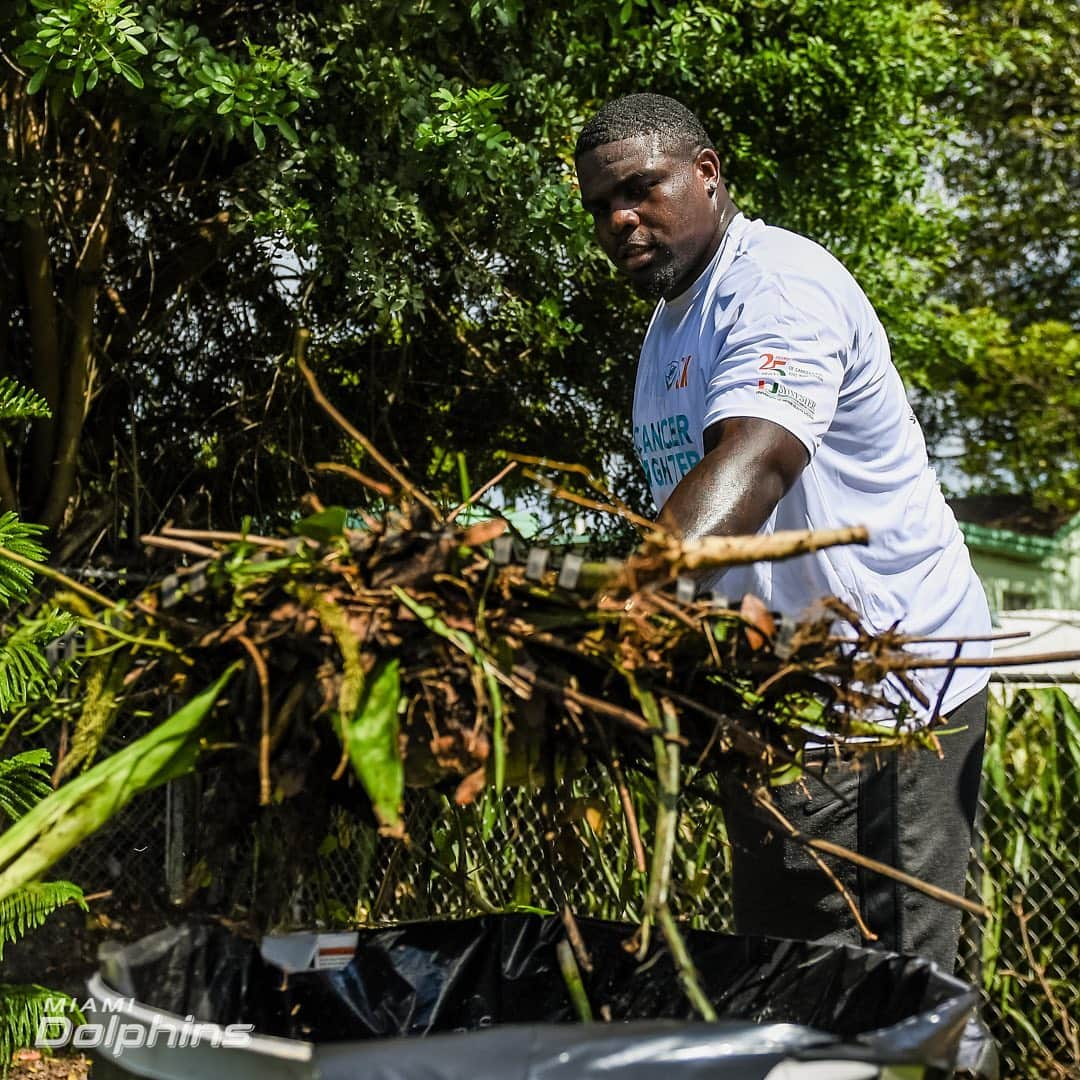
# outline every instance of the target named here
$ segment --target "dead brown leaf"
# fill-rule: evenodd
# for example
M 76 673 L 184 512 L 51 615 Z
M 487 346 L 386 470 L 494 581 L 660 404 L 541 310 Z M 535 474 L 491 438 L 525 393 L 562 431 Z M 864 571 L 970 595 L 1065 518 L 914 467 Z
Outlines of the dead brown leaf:
M 740 615 L 747 623 L 745 631 L 748 642 L 754 651 L 762 649 L 774 635 L 776 627 L 775 620 L 772 614 L 760 598 L 748 592 L 743 598 L 739 611 Z M 762 632 L 757 633 L 753 627 Z

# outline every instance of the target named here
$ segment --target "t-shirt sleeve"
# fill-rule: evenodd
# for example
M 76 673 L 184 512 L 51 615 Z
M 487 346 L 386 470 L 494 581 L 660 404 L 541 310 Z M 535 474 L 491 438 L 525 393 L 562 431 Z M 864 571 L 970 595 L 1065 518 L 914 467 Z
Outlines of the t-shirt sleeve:
M 761 284 L 745 302 L 733 324 L 717 331 L 717 345 L 706 380 L 704 427 L 731 417 L 758 417 L 777 423 L 801 441 L 812 459 L 833 420 L 850 345 L 843 316 L 822 289 L 784 289 L 775 283 Z

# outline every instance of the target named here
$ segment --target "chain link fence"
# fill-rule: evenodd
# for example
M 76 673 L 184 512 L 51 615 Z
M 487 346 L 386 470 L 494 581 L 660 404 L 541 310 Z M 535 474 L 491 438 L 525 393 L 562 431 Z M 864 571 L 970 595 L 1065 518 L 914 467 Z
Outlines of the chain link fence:
M 409 847 L 386 839 L 345 811 L 336 811 L 321 842 L 316 872 L 303 879 L 290 898 L 285 923 L 294 927 L 340 927 L 511 910 L 559 910 L 565 902 L 578 914 L 630 921 L 640 918 L 645 878 L 627 830 L 618 790 L 605 773 L 589 773 L 553 783 L 551 790 L 491 792 L 466 809 L 431 791 L 410 792 L 406 809 Z M 1074 704 L 1062 687 L 1022 688 L 998 681 L 994 689 L 984 772 L 981 835 L 969 877 L 969 893 L 989 907 L 991 918 L 984 924 L 969 918 L 961 945 L 959 971 L 986 991 L 985 1016 L 1001 1046 L 1004 1077 L 1080 1077 L 1076 1016 L 1080 1015 L 1080 721 Z M 104 830 L 76 849 L 56 871 L 91 891 L 112 890 L 111 910 L 150 904 L 167 911 L 189 889 L 192 869 L 184 859 L 193 830 L 198 830 L 198 782 L 186 779 L 137 799 Z M 714 803 L 715 779 L 703 776 L 685 800 L 680 820 L 671 903 L 678 917 L 694 928 L 731 931 L 730 858 L 720 813 Z M 645 852 L 649 849 L 656 791 L 648 778 L 634 777 L 629 786 Z M 263 884 L 252 846 L 240 841 L 234 857 L 243 870 L 234 885 L 257 899 Z M 117 748 L 139 732 L 120 729 L 110 733 L 101 753 Z

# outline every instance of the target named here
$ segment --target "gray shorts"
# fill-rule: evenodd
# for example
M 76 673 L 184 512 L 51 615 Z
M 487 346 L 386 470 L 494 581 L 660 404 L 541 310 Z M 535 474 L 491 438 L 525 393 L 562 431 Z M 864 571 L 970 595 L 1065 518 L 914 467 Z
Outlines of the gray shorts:
M 854 761 L 832 749 L 807 751 L 806 783 L 773 789 L 774 804 L 804 836 L 829 840 L 954 893 L 963 894 L 978 803 L 988 695 L 985 688 L 951 713 L 947 727 L 966 727 L 962 732 L 941 736 L 943 760 L 927 751 L 869 753 Z M 725 788 L 725 818 L 732 847 L 735 922 L 738 933 L 866 945 L 847 903 L 803 847 L 779 834 L 777 822 L 754 805 L 746 791 L 731 782 Z M 950 974 L 955 966 L 961 923 L 961 912 L 891 879 L 828 855 L 821 855 L 856 901 L 863 920 L 878 937 L 875 947 L 927 956 Z M 822 774 L 838 795 L 821 786 Z

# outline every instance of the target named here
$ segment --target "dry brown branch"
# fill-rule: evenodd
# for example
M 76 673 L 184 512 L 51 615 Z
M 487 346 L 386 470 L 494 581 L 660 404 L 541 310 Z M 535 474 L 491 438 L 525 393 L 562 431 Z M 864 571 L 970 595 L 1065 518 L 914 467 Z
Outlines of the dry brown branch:
M 633 802 L 620 760 L 613 756 L 608 763 L 618 792 L 627 828 L 636 868 L 639 874 L 647 873 L 647 859 Z
M 222 554 L 219 550 L 187 540 L 175 539 L 163 536 L 148 534 L 140 537 L 140 542 L 148 546 L 173 550 L 195 555 L 204 558 L 216 559 Z
M 580 968 L 591 974 L 593 970 L 593 965 L 576 920 L 568 903 L 564 903 L 561 914 L 562 920 L 567 933 L 567 936 Z
M 242 532 L 191 529 L 163 526 L 160 531 L 163 536 L 172 538 L 222 543 L 249 543 L 255 546 L 266 547 L 286 551 L 290 549 L 291 541 L 276 537 L 268 537 Z
M 597 512 L 609 514 L 626 518 L 639 527 L 653 526 L 630 511 L 613 504 L 607 504 L 578 494 L 558 485 L 530 469 L 523 469 L 523 475 L 533 480 L 555 497 Z
M 868 530 L 861 525 L 836 529 L 780 531 L 769 535 L 723 537 L 713 536 L 683 541 L 656 530 L 650 538 L 652 548 L 629 561 L 645 563 L 655 551 L 668 565 L 670 573 L 693 571 L 789 558 L 834 546 L 867 543 L 869 538 Z
M 963 910 L 982 918 L 989 918 L 989 910 L 983 905 L 933 885 L 895 868 L 832 842 L 817 838 L 810 838 L 796 830 L 790 833 L 790 839 L 801 845 L 839 858 L 897 881 L 949 906 Z
M 604 508 L 606 512 L 614 513 L 625 518 L 640 529 L 651 532 L 656 526 L 653 522 L 635 513 L 619 498 L 593 477 L 592 473 L 584 466 L 521 453 L 514 453 L 507 456 L 519 462 L 571 473 L 582 476 L 586 483 L 599 495 L 608 501 Z
M 986 658 L 922 658 L 915 656 L 898 656 L 889 661 L 889 670 L 976 667 L 992 669 L 1027 665 L 1072 662 L 1080 659 L 1080 651 L 1056 651 L 1051 652 L 1013 656 L 997 656 Z
M 852 914 L 859 930 L 865 940 L 875 941 L 879 938 L 866 924 L 859 910 L 858 905 L 847 889 L 823 859 L 811 848 L 806 849 L 816 864 L 827 876 L 844 900 Z M 758 789 L 754 794 L 755 802 L 779 821 L 790 836 L 794 837 L 799 833 L 795 827 L 779 810 L 772 801 L 765 789 Z
M 298 327 L 294 336 L 292 357 L 303 375 L 315 400 L 337 425 L 366 451 L 403 490 L 428 510 L 436 521 L 441 521 L 441 515 L 433 502 L 410 481 L 387 459 L 378 450 L 371 441 L 342 415 L 323 393 L 314 374 L 306 363 L 305 354 L 311 335 L 307 328 Z
M 445 520 L 447 524 L 453 522 L 460 512 L 474 503 L 491 488 L 517 467 L 517 462 L 512 461 L 473 493 L 467 499 L 452 510 Z
M 62 585 L 67 589 L 97 604 L 126 618 L 131 618 L 130 614 L 117 604 L 88 586 L 84 585 L 50 566 L 30 559 L 0 545 L 0 557 L 11 561 L 32 571 L 36 574 Z
M 682 735 L 671 735 L 652 725 L 630 710 L 583 693 L 571 687 L 544 678 L 522 668 L 515 668 L 515 673 L 540 687 L 585 707 L 600 715 L 608 716 L 642 733 L 657 736 L 669 742 L 685 745 L 687 741 Z
M 264 657 L 254 643 L 244 634 L 237 634 L 236 639 L 249 654 L 255 668 L 260 688 L 261 710 L 261 728 L 259 752 L 260 805 L 269 805 L 271 797 L 270 778 L 270 691 L 268 670 Z
M 393 494 L 393 489 L 388 485 L 371 477 L 357 469 L 340 463 L 330 462 L 318 462 L 314 467 L 318 472 L 333 473 L 344 475 L 386 498 L 390 498 Z
M 1032 944 L 1029 926 L 1030 917 L 1024 910 L 1020 899 L 1015 899 L 1012 904 L 1012 909 L 1018 920 L 1024 951 L 1030 968 L 1049 1004 L 1060 1020 L 1062 1033 L 1072 1059 L 1071 1065 L 1080 1070 L 1080 1025 L 1056 995 L 1047 977 L 1045 966 L 1037 962 Z M 1057 1062 L 1053 1062 L 1054 1067 L 1059 1069 L 1062 1077 L 1070 1075 L 1069 1071 L 1061 1067 Z

